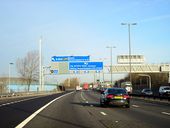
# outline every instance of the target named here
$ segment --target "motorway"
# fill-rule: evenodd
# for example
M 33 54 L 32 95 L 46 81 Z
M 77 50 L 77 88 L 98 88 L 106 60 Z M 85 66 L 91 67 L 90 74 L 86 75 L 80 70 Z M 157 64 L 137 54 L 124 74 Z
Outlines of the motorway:
M 99 101 L 100 95 L 99 93 L 91 91 L 79 91 L 77 92 L 69 92 L 54 94 L 46 96 L 41 96 L 24 99 L 18 99 L 14 101 L 8 101 L 0 102 L 0 126 L 3 128 L 14 128 L 12 127 L 21 128 L 21 127 L 28 128 L 163 128 L 170 127 L 170 104 L 162 104 L 151 102 L 147 102 L 143 100 L 132 98 L 131 100 L 131 104 L 130 108 L 116 107 L 117 106 L 100 107 Z

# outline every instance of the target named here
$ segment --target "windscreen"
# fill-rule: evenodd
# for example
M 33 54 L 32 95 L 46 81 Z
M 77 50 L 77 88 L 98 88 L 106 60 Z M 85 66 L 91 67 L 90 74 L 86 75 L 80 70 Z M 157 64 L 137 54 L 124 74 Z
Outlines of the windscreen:
M 122 89 L 109 89 L 108 92 L 110 94 L 117 94 L 115 95 L 120 94 L 127 94 L 126 90 Z

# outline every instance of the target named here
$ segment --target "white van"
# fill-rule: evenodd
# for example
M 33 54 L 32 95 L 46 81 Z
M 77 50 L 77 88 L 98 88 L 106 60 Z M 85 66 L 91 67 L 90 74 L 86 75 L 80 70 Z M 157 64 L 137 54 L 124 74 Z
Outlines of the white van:
M 159 91 L 159 95 L 161 96 L 170 95 L 170 86 L 160 86 Z

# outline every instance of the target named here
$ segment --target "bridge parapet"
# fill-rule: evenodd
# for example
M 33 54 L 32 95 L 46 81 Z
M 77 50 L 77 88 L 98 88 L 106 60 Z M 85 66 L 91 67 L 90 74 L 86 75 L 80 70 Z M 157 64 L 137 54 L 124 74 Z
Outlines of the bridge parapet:
M 138 63 L 138 65 L 132 64 L 131 67 L 131 72 L 134 73 L 153 73 L 166 72 L 170 72 L 170 64 L 163 65 L 159 64 L 143 64 L 139 65 Z M 116 64 L 118 65 L 113 65 L 112 69 L 112 73 L 128 73 L 130 69 L 130 66 L 127 64 Z M 110 70 L 109 71 L 110 73 Z

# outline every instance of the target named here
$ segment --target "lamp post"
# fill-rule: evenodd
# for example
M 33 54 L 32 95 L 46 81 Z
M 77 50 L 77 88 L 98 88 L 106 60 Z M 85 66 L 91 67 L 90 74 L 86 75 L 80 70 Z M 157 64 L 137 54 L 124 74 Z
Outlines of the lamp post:
M 9 63 L 9 76 L 8 81 L 9 79 L 8 83 L 9 81 L 9 92 L 10 94 L 10 89 L 11 81 L 10 76 L 11 78 L 11 65 L 15 64 L 13 63 Z
M 153 88 L 151 86 L 151 76 L 146 74 L 138 74 L 139 76 L 148 77 L 149 81 L 149 89 Z
M 121 25 L 127 25 L 128 27 L 129 43 L 129 78 L 130 82 L 132 82 L 131 69 L 131 32 L 130 34 L 131 30 L 130 32 L 131 25 L 137 25 L 137 23 L 121 23 Z
M 113 46 L 108 46 L 105 48 L 109 48 L 110 50 L 110 67 L 111 79 L 111 86 L 112 84 L 112 49 L 117 47 Z
M 39 41 L 39 90 L 42 91 L 42 36 Z

